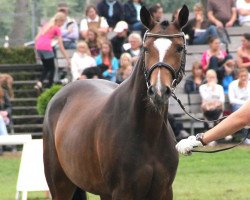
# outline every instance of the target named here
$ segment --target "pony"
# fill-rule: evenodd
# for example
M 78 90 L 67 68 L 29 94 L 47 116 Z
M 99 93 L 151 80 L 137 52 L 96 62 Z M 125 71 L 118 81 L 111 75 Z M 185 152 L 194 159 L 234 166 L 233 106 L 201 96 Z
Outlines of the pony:
M 130 77 L 119 85 L 105 80 L 81 80 L 73 82 L 65 86 L 52 98 L 47 107 L 43 125 L 43 132 L 44 166 L 46 179 L 53 199 L 58 200 L 65 200 L 72 199 L 77 193 L 87 191 L 94 194 L 100 195 L 101 200 L 173 200 L 172 186 L 176 173 L 179 159 L 175 146 L 175 138 L 172 130 L 167 120 L 169 99 L 176 86 L 182 79 L 185 69 L 186 41 L 181 29 L 187 23 L 189 12 L 188 8 L 184 5 L 180 11 L 177 19 L 172 22 L 165 20 L 158 22 L 154 21 L 146 8 L 142 7 L 140 13 L 141 21 L 148 30 L 144 35 L 142 51 Z

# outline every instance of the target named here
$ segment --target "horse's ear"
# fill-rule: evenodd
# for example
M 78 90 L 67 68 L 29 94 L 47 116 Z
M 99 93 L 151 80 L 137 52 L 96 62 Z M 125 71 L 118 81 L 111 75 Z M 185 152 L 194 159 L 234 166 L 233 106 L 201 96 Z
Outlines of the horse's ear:
M 140 12 L 140 18 L 143 25 L 150 30 L 154 27 L 155 23 L 155 22 L 152 17 L 150 13 L 146 8 L 145 6 L 142 6 Z
M 176 20 L 175 21 L 176 26 L 181 29 L 187 22 L 188 21 L 189 13 L 188 7 L 185 5 L 184 4 L 182 8 L 179 12 L 178 19 Z

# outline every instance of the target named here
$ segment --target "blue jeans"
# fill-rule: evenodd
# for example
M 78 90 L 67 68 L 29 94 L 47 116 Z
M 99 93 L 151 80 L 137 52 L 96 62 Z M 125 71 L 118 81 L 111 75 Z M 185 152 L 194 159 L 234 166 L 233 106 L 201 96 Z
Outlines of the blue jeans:
M 209 38 L 212 37 L 218 37 L 218 34 L 217 29 L 214 25 L 210 25 L 206 30 L 204 33 L 202 33 L 193 39 L 193 44 L 207 44 Z
M 8 135 L 8 134 L 7 130 L 6 125 L 2 116 L 0 114 L 0 136 Z

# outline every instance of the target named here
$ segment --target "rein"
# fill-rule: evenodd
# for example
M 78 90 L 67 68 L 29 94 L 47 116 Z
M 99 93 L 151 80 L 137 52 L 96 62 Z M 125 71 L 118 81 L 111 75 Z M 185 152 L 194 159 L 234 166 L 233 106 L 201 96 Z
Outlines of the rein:
M 179 105 L 188 116 L 197 121 L 211 123 L 215 122 L 219 122 L 227 117 L 228 116 L 224 116 L 216 120 L 205 120 L 197 118 L 193 116 L 189 113 L 187 112 L 185 107 L 182 103 L 180 99 L 178 99 L 178 97 L 174 94 L 176 93 L 172 92 L 171 96 L 177 101 Z

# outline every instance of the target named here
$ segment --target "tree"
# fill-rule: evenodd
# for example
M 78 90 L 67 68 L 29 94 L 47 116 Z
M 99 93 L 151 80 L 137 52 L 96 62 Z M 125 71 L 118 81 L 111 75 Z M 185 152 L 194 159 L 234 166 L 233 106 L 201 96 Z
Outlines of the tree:
M 23 45 L 25 41 L 26 27 L 28 20 L 28 0 L 16 0 L 15 7 L 15 11 L 14 20 L 11 33 L 10 36 L 10 46 L 19 46 Z

